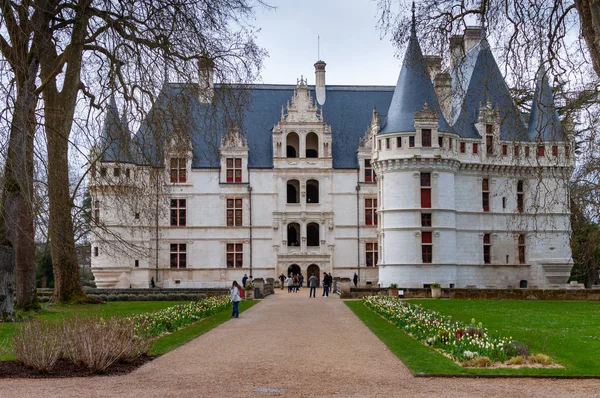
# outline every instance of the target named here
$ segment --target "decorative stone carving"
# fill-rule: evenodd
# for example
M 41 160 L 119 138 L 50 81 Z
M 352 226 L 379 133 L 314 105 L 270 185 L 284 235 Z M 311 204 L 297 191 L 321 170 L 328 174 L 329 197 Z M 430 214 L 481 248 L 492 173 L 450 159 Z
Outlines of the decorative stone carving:
M 247 149 L 248 147 L 247 140 L 245 136 L 237 126 L 232 127 L 222 139 L 221 142 L 221 150 L 234 149 Z

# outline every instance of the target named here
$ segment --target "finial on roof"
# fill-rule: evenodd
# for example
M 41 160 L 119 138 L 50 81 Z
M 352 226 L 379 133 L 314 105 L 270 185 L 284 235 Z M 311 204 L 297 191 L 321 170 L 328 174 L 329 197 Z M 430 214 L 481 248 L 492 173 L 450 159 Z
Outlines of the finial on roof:
M 412 14 L 411 33 L 411 37 L 415 37 L 416 35 L 416 24 L 415 7 L 415 3 L 413 0 L 412 5 Z

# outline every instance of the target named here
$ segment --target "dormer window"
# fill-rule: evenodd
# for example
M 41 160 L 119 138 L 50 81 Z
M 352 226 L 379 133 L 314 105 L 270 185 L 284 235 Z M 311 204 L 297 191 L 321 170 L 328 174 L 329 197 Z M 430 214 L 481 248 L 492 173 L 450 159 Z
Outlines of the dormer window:
M 487 155 L 492 155 L 493 153 L 493 125 L 487 123 L 486 128 L 486 151 Z
M 238 182 L 242 182 L 242 158 L 226 158 L 226 181 L 229 183 Z
M 422 132 L 422 147 L 431 147 L 431 129 L 423 129 Z
M 364 180 L 366 182 L 374 182 L 376 181 L 376 177 L 374 172 L 372 168 L 371 161 L 370 159 L 365 159 L 364 162 L 364 171 L 365 175 Z
M 186 158 L 177 158 L 175 157 L 170 159 L 170 183 L 183 183 L 187 182 L 187 163 Z

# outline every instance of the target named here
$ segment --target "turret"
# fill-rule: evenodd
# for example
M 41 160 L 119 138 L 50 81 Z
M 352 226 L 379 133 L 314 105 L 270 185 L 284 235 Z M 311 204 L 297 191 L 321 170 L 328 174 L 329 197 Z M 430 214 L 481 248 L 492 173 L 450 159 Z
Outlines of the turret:
M 325 76 L 325 72 L 326 62 L 319 60 L 314 64 L 315 70 L 315 74 L 316 82 L 315 86 L 316 98 L 319 105 L 323 106 L 326 100 L 326 89 Z

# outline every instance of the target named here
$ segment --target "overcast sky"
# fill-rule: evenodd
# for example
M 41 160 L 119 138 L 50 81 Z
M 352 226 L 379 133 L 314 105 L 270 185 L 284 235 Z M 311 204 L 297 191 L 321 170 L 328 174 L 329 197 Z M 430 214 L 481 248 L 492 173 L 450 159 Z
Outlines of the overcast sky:
M 326 83 L 333 85 L 395 85 L 401 66 L 400 60 L 394 57 L 395 50 L 388 37 L 380 38 L 380 32 L 376 25 L 376 3 L 370 0 L 266 0 L 269 4 L 275 6 L 275 10 L 259 10 L 256 16 L 255 27 L 262 29 L 257 38 L 257 43 L 269 52 L 269 57 L 265 60 L 262 75 L 262 82 L 273 84 L 294 84 L 301 75 L 308 78 L 308 84 L 315 84 L 314 64 L 317 60 L 317 36 L 320 35 L 320 58 L 327 63 L 326 72 Z

